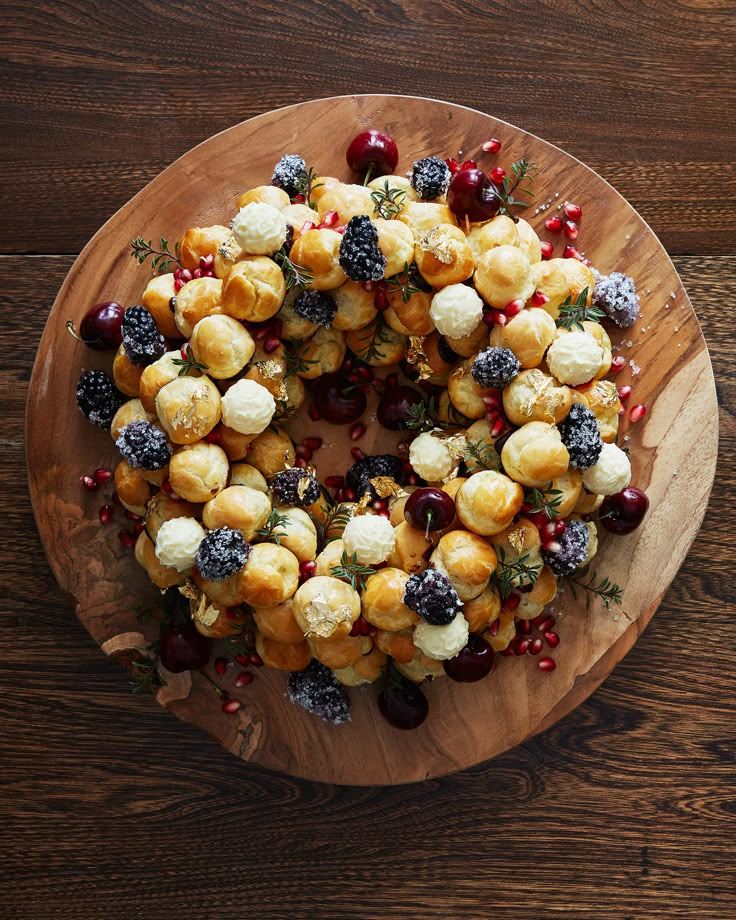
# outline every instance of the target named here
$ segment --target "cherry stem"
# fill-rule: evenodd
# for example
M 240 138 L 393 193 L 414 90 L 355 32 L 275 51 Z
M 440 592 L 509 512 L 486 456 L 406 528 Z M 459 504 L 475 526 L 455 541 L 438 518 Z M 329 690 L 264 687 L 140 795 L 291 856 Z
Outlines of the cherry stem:
M 78 341 L 83 344 L 88 345 L 96 343 L 102 343 L 102 340 L 98 339 L 85 340 L 78 334 L 74 328 L 73 321 L 68 319 L 66 322 L 66 328 L 69 333 L 74 338 Z
M 365 177 L 363 185 L 367 186 L 372 176 L 374 167 L 374 163 L 370 162 L 368 166 Z
M 433 516 L 431 511 L 427 512 L 427 517 L 425 533 L 425 539 L 430 542 L 429 533 L 430 527 Z

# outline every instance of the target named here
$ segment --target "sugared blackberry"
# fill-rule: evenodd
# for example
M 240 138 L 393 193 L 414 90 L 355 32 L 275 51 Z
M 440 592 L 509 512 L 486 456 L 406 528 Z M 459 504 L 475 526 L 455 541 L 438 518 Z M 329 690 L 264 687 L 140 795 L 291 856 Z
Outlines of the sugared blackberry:
M 603 445 L 600 428 L 595 415 L 589 408 L 581 403 L 573 403 L 567 416 L 557 425 L 562 441 L 570 454 L 570 465 L 576 469 L 585 470 L 592 466 L 598 461 Z
M 312 660 L 304 670 L 289 672 L 287 682 L 287 695 L 289 700 L 322 719 L 337 725 L 350 721 L 351 717 L 351 704 L 346 690 L 328 668 L 316 660 Z
M 115 443 L 124 459 L 128 462 L 131 467 L 154 471 L 162 469 L 169 463 L 172 455 L 172 450 L 163 431 L 146 420 L 136 420 L 125 426 L 121 431 Z
M 446 625 L 452 622 L 463 605 L 456 591 L 446 576 L 437 570 L 431 568 L 410 577 L 406 583 L 403 599 L 404 604 L 417 613 L 423 620 L 432 625 Z
M 320 486 L 318 480 L 304 468 L 295 467 L 277 474 L 271 481 L 270 486 L 271 490 L 278 500 L 285 504 L 293 506 L 304 507 L 314 503 L 320 496 Z
M 612 272 L 609 276 L 604 276 L 595 271 L 596 282 L 592 297 L 592 305 L 604 311 L 609 319 L 617 326 L 621 328 L 628 328 L 635 323 L 639 315 L 639 300 L 635 287 L 633 279 L 620 272 Z
M 521 369 L 520 361 L 510 349 L 499 347 L 490 347 L 479 353 L 475 359 L 471 368 L 471 374 L 478 385 L 485 388 L 502 388 L 509 384 L 518 374 Z
M 271 181 L 273 185 L 282 189 L 292 198 L 303 192 L 308 177 L 308 173 L 305 161 L 300 155 L 288 154 L 281 158 L 275 166 Z
M 403 470 L 403 463 L 398 457 L 388 454 L 380 455 L 368 456 L 358 461 L 348 469 L 345 476 L 347 485 L 355 491 L 358 498 L 362 497 L 365 492 L 369 492 L 374 497 L 378 497 L 370 483 L 371 479 L 379 477 L 389 477 L 399 483 Z
M 294 300 L 293 309 L 296 314 L 312 322 L 329 328 L 337 311 L 337 304 L 333 297 L 323 291 L 304 291 Z
M 138 305 L 126 310 L 122 323 L 122 331 L 123 347 L 127 356 L 132 363 L 138 366 L 145 367 L 162 357 L 166 350 L 166 343 L 156 324 L 152 315 L 145 307 Z
M 587 555 L 589 540 L 589 531 L 585 522 L 578 520 L 567 521 L 564 533 L 557 539 L 561 547 L 560 552 L 554 552 L 542 549 L 542 558 L 557 576 L 563 576 L 571 574 L 578 568 Z
M 429 156 L 415 162 L 412 169 L 411 184 L 420 199 L 425 200 L 434 200 L 447 192 L 451 178 L 451 172 L 444 160 L 436 156 Z
M 252 550 L 252 546 L 246 542 L 241 531 L 227 527 L 222 527 L 209 532 L 200 543 L 196 556 L 196 563 L 202 577 L 210 581 L 221 581 L 226 579 L 243 568 Z
M 111 377 L 103 371 L 99 370 L 82 372 L 78 382 L 76 393 L 77 403 L 80 409 L 90 422 L 103 428 L 109 428 L 115 414 L 125 400 L 123 394 L 118 391 Z
M 347 225 L 339 246 L 339 263 L 349 278 L 357 282 L 376 281 L 383 278 L 387 262 L 378 245 L 378 230 L 367 215 L 358 215 L 351 218 Z

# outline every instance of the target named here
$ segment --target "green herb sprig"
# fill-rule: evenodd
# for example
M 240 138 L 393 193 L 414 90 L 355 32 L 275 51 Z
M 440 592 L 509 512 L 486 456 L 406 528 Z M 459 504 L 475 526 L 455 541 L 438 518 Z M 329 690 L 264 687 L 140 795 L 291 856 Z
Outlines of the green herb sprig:
M 280 512 L 276 509 L 272 509 L 264 525 L 256 531 L 256 535 L 260 538 L 257 542 L 272 542 L 280 546 L 281 539 L 287 535 L 286 530 L 290 525 L 290 521 L 287 515 Z
M 349 556 L 346 550 L 343 551 L 339 565 L 331 567 L 331 575 L 342 580 L 348 581 L 355 591 L 361 591 L 365 589 L 365 579 L 377 571 L 369 566 L 364 566 L 358 563 L 356 552 Z
M 526 585 L 534 586 L 543 567 L 541 562 L 535 564 L 529 562 L 530 554 L 525 554 L 514 561 L 507 561 L 504 547 L 499 547 L 497 552 L 498 558 L 498 564 L 490 579 L 496 586 L 503 601 L 515 590 Z
M 534 182 L 534 177 L 530 174 L 538 168 L 535 163 L 526 161 L 523 157 L 510 165 L 512 176 L 505 176 L 500 187 L 495 187 L 494 196 L 500 203 L 498 214 L 508 215 L 516 223 L 519 218 L 513 212 L 513 208 L 526 208 L 530 202 L 514 197 L 514 193 L 522 194 L 534 198 L 535 196 L 531 189 L 521 187 L 522 181 Z
M 468 440 L 466 443 L 466 454 L 463 461 L 467 464 L 471 462 L 474 467 L 479 465 L 482 469 L 500 471 L 501 460 L 493 444 L 481 438 L 477 441 L 472 441 Z
M 368 335 L 364 336 L 359 339 L 361 346 L 355 353 L 359 358 L 367 363 L 383 360 L 386 356 L 385 352 L 380 349 L 390 341 L 391 331 L 389 327 L 380 315 L 373 330 L 368 329 Z M 364 348 L 362 345 L 363 341 L 367 343 Z
M 314 277 L 312 272 L 292 260 L 284 248 L 275 253 L 272 258 L 281 269 L 284 276 L 287 291 L 294 287 L 305 288 L 308 284 L 312 282 Z
M 407 304 L 412 295 L 421 292 L 422 288 L 417 285 L 412 266 L 405 262 L 402 271 L 394 275 L 387 279 L 387 288 L 389 292 L 393 293 L 397 292 L 401 294 L 402 301 Z
M 314 182 L 317 177 L 313 167 L 309 167 L 307 173 L 296 181 L 295 185 L 296 189 L 296 195 L 291 198 L 292 203 L 299 200 L 300 195 L 309 208 L 315 209 L 316 205 L 311 196 L 315 189 L 325 186 L 323 182 Z
M 383 189 L 378 189 L 370 193 L 374 204 L 374 216 L 380 218 L 391 220 L 397 218 L 404 206 L 404 200 L 406 196 L 406 191 L 398 188 L 391 188 L 387 179 Z
M 179 243 L 175 243 L 174 254 L 170 251 L 168 242 L 164 237 L 159 238 L 159 249 L 155 248 L 151 240 L 145 241 L 141 236 L 131 242 L 132 256 L 142 265 L 148 258 L 152 258 L 151 264 L 153 269 L 160 274 L 168 272 L 171 264 L 181 265 L 179 254 Z
M 567 298 L 559 308 L 559 315 L 556 321 L 557 328 L 564 328 L 571 332 L 576 328 L 583 332 L 583 321 L 592 321 L 599 324 L 606 314 L 601 310 L 595 307 L 587 305 L 587 301 L 589 288 L 586 286 L 579 294 L 573 304 L 571 297 Z
M 156 693 L 159 688 L 166 685 L 166 680 L 160 675 L 157 665 L 158 641 L 147 647 L 135 646 L 136 650 L 141 653 L 141 657 L 132 661 L 130 665 L 130 683 L 133 694 Z
M 171 359 L 171 363 L 179 367 L 178 376 L 180 377 L 189 375 L 189 372 L 196 370 L 204 373 L 208 370 L 208 366 L 202 363 L 197 362 L 193 355 L 190 344 L 187 344 L 184 350 L 186 357 L 180 357 Z
M 284 349 L 283 359 L 286 365 L 284 373 L 284 379 L 302 373 L 307 372 L 309 368 L 319 363 L 318 359 L 309 359 L 304 357 L 304 349 L 307 343 L 305 339 L 291 341 Z
M 408 419 L 406 423 L 406 428 L 419 431 L 420 433 L 434 430 L 438 428 L 443 429 L 448 425 L 438 417 L 438 409 L 434 397 L 431 397 L 426 403 L 422 401 L 411 405 L 408 410 Z
M 592 598 L 597 597 L 601 599 L 605 608 L 609 610 L 611 602 L 620 606 L 622 602 L 623 589 L 605 577 L 599 579 L 598 572 L 590 572 L 590 564 L 586 564 L 582 569 L 570 576 L 565 577 L 574 599 L 577 600 L 577 588 L 583 589 L 585 593 L 586 609 L 590 609 Z
M 544 513 L 550 520 L 559 514 L 559 507 L 562 501 L 563 494 L 561 490 L 551 488 L 554 484 L 551 482 L 541 489 L 534 488 L 527 499 L 532 506 L 529 513 Z

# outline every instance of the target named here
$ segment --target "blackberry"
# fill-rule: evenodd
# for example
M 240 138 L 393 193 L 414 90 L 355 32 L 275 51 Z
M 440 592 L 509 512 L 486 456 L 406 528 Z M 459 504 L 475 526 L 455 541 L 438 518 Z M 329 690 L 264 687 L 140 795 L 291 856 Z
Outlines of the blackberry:
M 463 605 L 456 591 L 446 576 L 437 570 L 431 568 L 410 577 L 406 583 L 403 601 L 408 607 L 416 612 L 423 620 L 432 625 L 446 625 L 452 622 Z
M 471 375 L 479 386 L 487 388 L 502 388 L 509 384 L 518 374 L 521 369 L 520 361 L 510 349 L 499 347 L 490 347 L 479 353 L 475 359 L 471 368 Z
M 346 690 L 338 681 L 330 669 L 313 659 L 304 670 L 289 672 L 287 680 L 287 695 L 289 700 L 322 719 L 337 725 L 350 721 L 351 717 L 351 704 Z
M 600 429 L 594 413 L 586 406 L 581 403 L 573 403 L 568 415 L 559 423 L 558 427 L 562 440 L 570 455 L 570 465 L 576 469 L 585 470 L 592 466 L 598 461 L 603 445 Z
M 162 469 L 170 462 L 172 451 L 163 431 L 146 420 L 136 420 L 125 426 L 121 431 L 115 443 L 124 459 L 128 462 L 131 467 L 154 471 Z
M 227 527 L 222 527 L 209 532 L 200 543 L 196 556 L 196 563 L 202 577 L 210 581 L 221 581 L 226 579 L 243 568 L 251 553 L 252 547 L 245 539 L 241 531 Z
M 125 400 L 123 394 L 118 391 L 111 377 L 103 371 L 99 370 L 82 372 L 78 382 L 76 393 L 77 403 L 80 409 L 90 422 L 103 428 L 109 428 L 116 413 Z
M 292 198 L 303 192 L 308 178 L 308 174 L 305 161 L 300 155 L 288 154 L 281 158 L 275 166 L 271 181 L 272 185 L 282 189 Z
M 145 367 L 162 357 L 166 350 L 166 343 L 158 328 L 152 315 L 145 307 L 138 305 L 127 310 L 124 315 L 122 323 L 122 331 L 123 347 L 127 356 L 132 363 L 138 366 Z
M 580 565 L 587 555 L 589 540 L 589 532 L 585 522 L 578 520 L 567 521 L 565 531 L 558 540 L 561 546 L 560 552 L 553 552 L 543 549 L 542 558 L 557 576 L 571 575 Z
M 592 297 L 592 305 L 604 311 L 607 317 L 617 326 L 621 328 L 628 328 L 635 323 L 639 315 L 639 298 L 636 292 L 633 279 L 620 272 L 614 272 L 607 276 L 595 272 L 596 282 Z
M 339 250 L 339 263 L 349 278 L 358 282 L 377 281 L 383 278 L 387 262 L 378 245 L 378 230 L 367 215 L 358 215 L 350 219 L 341 240 Z
M 434 200 L 447 192 L 451 178 L 451 172 L 444 160 L 436 156 L 429 156 L 414 162 L 410 183 L 421 200 Z
M 277 474 L 270 482 L 270 489 L 280 502 L 293 506 L 303 507 L 313 504 L 319 497 L 321 492 L 318 480 L 306 470 L 297 466 Z
M 345 476 L 347 485 L 355 491 L 358 499 L 368 492 L 374 497 L 378 496 L 370 483 L 371 479 L 379 477 L 389 477 L 399 482 L 403 472 L 403 463 L 398 457 L 388 454 L 368 456 L 358 461 L 348 469 Z
M 327 293 L 320 291 L 304 291 L 294 300 L 293 309 L 296 314 L 312 322 L 329 328 L 337 311 L 336 301 Z

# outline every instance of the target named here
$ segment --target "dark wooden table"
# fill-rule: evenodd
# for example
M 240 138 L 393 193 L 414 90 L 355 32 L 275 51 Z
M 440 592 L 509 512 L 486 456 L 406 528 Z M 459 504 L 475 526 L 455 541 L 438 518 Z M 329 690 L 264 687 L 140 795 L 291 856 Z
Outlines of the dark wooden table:
M 734 916 L 736 627 L 732 568 L 736 386 L 733 372 L 736 210 L 733 55 L 736 9 L 724 0 L 477 3 L 371 2 L 234 3 L 15 2 L 4 0 L 0 35 L 2 354 L 0 364 L 4 425 L 0 445 L 0 506 L 4 523 L 0 634 L 0 918 L 59 918 L 435 918 L 609 920 L 676 918 L 723 920 Z M 307 98 L 373 90 L 433 96 L 485 110 L 558 144 L 600 172 L 643 214 L 673 256 L 709 342 L 721 405 L 721 461 L 704 527 L 650 627 L 608 681 L 588 702 L 545 734 L 496 760 L 439 781 L 391 789 L 327 787 L 250 768 L 129 689 L 127 679 L 88 638 L 53 580 L 37 537 L 25 483 L 22 427 L 26 387 L 44 320 L 74 256 L 102 222 L 166 165 L 197 142 L 249 116 Z

